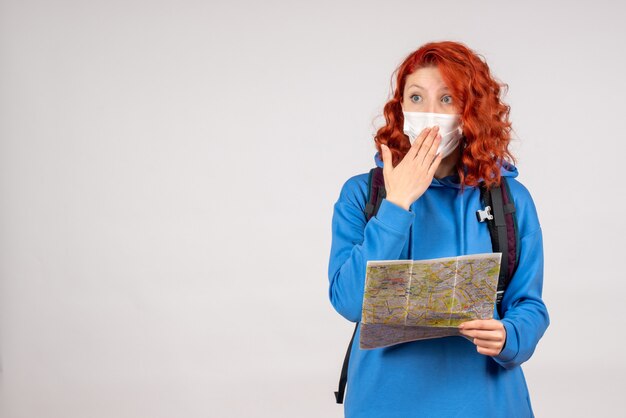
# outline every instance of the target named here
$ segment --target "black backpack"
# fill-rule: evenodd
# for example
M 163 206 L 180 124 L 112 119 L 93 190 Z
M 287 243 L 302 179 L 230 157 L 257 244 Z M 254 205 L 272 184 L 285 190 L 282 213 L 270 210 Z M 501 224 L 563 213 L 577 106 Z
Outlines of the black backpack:
M 503 295 L 517 267 L 520 252 L 517 220 L 515 214 L 515 207 L 506 178 L 503 175 L 500 186 L 495 186 L 488 190 L 484 182 L 480 182 L 480 197 L 485 209 L 477 211 L 476 215 L 479 222 L 486 222 L 491 236 L 493 252 L 502 252 L 502 256 L 496 298 L 496 307 L 501 318 L 501 303 Z M 364 211 L 367 222 L 376 214 L 382 201 L 386 196 L 382 166 L 370 169 L 368 184 L 368 201 Z M 338 391 L 334 392 L 337 404 L 343 404 L 350 354 L 358 325 L 357 321 L 343 363 L 339 383 Z

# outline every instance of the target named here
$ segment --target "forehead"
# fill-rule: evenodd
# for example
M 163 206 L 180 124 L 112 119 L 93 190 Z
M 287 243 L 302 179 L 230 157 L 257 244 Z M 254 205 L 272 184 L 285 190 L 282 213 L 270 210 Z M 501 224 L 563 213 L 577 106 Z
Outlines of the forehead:
M 435 90 L 446 89 L 447 87 L 441 76 L 441 74 L 437 67 L 431 66 L 433 67 L 427 67 L 421 68 L 408 75 L 406 79 L 405 88 L 408 88 L 412 86 L 417 85 L 428 90 Z

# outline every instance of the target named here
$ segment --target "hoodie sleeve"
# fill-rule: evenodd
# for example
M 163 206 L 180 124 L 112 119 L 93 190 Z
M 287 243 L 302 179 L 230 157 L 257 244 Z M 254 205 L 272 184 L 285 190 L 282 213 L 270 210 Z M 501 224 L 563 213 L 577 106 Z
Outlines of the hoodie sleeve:
M 542 299 L 543 275 L 543 269 L 544 265 L 542 231 L 539 225 L 535 207 L 526 189 L 522 187 L 521 191 L 527 194 L 527 205 L 521 207 L 521 213 L 518 213 L 518 223 L 520 223 L 520 258 L 518 266 L 502 299 L 503 324 L 506 330 L 507 336 L 504 348 L 500 354 L 494 357 L 495 361 L 503 367 L 509 369 L 516 367 L 529 359 L 533 353 L 540 339 L 549 325 L 549 317 L 547 309 Z M 516 209 L 519 204 L 516 198 Z
M 328 272 L 330 301 L 337 312 L 350 321 L 355 322 L 360 321 L 365 280 L 365 268 L 368 260 L 385 260 L 398 259 L 409 237 L 410 230 L 415 214 L 385 199 L 381 203 L 377 215 L 366 222 L 364 211 L 367 185 L 363 186 L 361 177 L 355 175 L 343 185 L 339 198 L 335 204 L 332 220 L 332 239 Z

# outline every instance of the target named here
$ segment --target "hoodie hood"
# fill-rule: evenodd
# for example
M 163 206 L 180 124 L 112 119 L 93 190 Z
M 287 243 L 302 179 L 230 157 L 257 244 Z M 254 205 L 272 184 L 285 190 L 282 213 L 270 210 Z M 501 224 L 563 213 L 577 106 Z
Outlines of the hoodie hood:
M 460 188 L 461 187 L 458 174 L 455 174 L 438 179 L 433 177 L 430 187 L 451 187 Z M 500 170 L 501 176 L 506 177 L 514 178 L 518 176 L 518 171 L 516 167 L 507 161 L 504 161 L 502 165 Z M 375 162 L 377 166 L 382 168 L 384 165 L 379 152 L 376 152 L 374 158 Z

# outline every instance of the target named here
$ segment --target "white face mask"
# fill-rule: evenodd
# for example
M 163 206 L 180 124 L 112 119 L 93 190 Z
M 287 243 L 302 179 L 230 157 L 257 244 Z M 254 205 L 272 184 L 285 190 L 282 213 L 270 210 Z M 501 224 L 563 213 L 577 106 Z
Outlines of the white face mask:
M 463 134 L 460 124 L 460 114 L 449 114 L 422 112 L 403 112 L 404 118 L 404 124 L 403 131 L 409 138 L 411 146 L 424 128 L 429 127 L 439 126 L 439 134 L 441 134 L 441 141 L 437 151 L 444 158 L 450 154 L 458 145 Z

